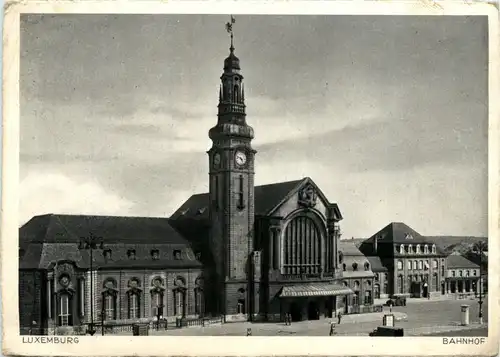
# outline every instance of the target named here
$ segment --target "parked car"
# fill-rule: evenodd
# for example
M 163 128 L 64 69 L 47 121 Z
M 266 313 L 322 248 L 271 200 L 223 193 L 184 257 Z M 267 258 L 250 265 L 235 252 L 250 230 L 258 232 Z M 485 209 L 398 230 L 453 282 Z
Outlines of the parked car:
M 406 297 L 400 296 L 395 296 L 385 302 L 385 306 L 406 306 Z

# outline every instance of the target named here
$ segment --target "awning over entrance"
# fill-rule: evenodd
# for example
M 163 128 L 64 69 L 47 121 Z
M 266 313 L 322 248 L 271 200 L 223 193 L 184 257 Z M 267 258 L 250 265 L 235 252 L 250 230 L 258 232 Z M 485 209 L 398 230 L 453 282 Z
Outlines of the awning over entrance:
M 285 286 L 282 289 L 279 295 L 280 298 L 295 297 L 327 296 L 331 296 L 344 295 L 354 294 L 354 292 L 348 287 L 330 283 L 313 283 L 309 284 L 300 284 Z

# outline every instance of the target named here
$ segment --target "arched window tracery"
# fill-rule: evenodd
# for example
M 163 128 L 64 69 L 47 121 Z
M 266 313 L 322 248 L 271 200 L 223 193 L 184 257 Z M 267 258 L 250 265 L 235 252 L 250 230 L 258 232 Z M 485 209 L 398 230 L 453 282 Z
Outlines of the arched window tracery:
M 291 220 L 285 228 L 283 236 L 283 251 L 282 274 L 311 274 L 320 273 L 322 268 L 322 234 L 316 221 L 309 216 L 299 215 Z

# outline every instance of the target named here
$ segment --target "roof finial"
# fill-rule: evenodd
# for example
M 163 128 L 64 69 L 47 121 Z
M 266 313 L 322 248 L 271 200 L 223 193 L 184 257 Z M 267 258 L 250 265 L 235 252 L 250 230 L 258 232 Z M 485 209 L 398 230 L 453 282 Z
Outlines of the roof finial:
M 234 52 L 233 39 L 233 24 L 235 23 L 235 19 L 231 14 L 230 18 L 230 22 L 226 23 L 226 29 L 228 33 L 230 33 L 231 42 L 230 47 L 230 52 L 232 53 Z

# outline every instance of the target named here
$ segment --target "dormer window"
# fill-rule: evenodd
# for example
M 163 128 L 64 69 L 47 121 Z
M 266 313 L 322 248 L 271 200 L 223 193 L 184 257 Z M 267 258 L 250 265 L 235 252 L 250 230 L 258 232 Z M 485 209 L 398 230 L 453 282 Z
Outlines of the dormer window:
M 357 263 L 353 263 L 352 265 L 353 271 L 357 271 L 358 267 L 358 264 Z
M 173 253 L 174 260 L 181 260 L 182 256 L 181 258 L 181 251 L 179 250 L 174 250 Z
M 112 253 L 110 249 L 107 249 L 103 251 L 103 255 L 105 259 L 111 259 L 112 254 L 110 253 Z
M 136 251 L 133 249 L 131 249 L 127 251 L 127 255 L 129 259 L 134 260 L 135 260 L 136 256 Z
M 429 252 L 428 245 L 424 245 L 424 254 L 428 254 Z
M 185 215 L 189 212 L 189 208 L 186 209 L 182 211 L 181 210 L 181 215 Z
M 159 250 L 153 250 L 152 249 L 151 254 L 153 260 L 158 260 L 159 258 Z
M 199 208 L 197 211 L 197 215 L 201 215 L 205 212 L 206 208 L 207 207 L 201 207 L 203 208 Z
M 413 237 L 410 233 L 406 233 L 405 235 L 405 239 L 411 239 L 409 240 L 413 239 Z
M 364 270 L 367 271 L 369 270 L 370 266 L 368 262 L 367 261 L 364 265 Z
M 420 246 L 418 243 L 416 246 L 416 254 L 420 254 L 421 252 Z
M 404 245 L 400 245 L 400 254 L 404 254 L 405 252 Z
M 432 254 L 436 254 L 436 246 L 435 243 L 432 247 Z

